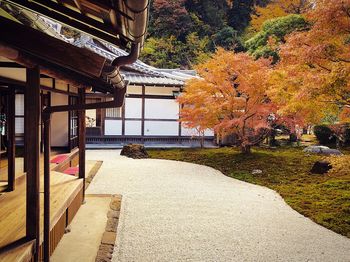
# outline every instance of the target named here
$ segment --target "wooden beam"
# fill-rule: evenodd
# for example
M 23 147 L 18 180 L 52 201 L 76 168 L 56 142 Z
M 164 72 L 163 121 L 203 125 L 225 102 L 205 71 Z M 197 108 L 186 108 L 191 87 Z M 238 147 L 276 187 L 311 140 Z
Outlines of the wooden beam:
M 13 89 L 9 92 L 8 97 L 8 129 L 8 191 L 12 191 L 15 190 L 15 88 L 10 88 Z
M 82 74 L 54 64 L 50 61 L 36 57 L 30 54 L 23 51 L 19 51 L 12 47 L 7 44 L 3 44 L 0 38 L 0 55 L 1 55 L 15 61 L 20 64 L 28 68 L 34 67 L 36 65 L 40 65 L 41 71 L 50 76 L 64 81 L 73 85 L 74 86 L 83 86 L 90 89 L 92 85 L 95 91 L 96 90 L 100 92 L 113 92 L 114 88 L 108 83 L 101 78 L 98 78 Z M 5 79 L 4 77 L 0 77 L 0 79 Z
M 88 104 L 82 104 L 78 103 L 77 105 L 64 105 L 52 106 L 45 109 L 46 112 L 52 112 L 50 113 L 57 112 L 63 112 L 68 111 L 83 110 L 94 109 L 111 108 L 120 107 L 124 104 L 124 100 L 126 89 L 126 87 L 122 89 L 117 89 L 115 90 L 116 94 L 114 94 L 114 97 L 112 101 L 104 102 L 100 102 Z
M 18 50 L 26 52 L 34 56 L 71 70 L 77 72 L 87 75 L 87 76 L 100 77 L 106 60 L 107 59 L 88 50 L 77 47 L 57 39 L 37 30 L 22 25 L 0 16 L 0 21 L 1 25 L 0 29 L 1 41 Z M 19 56 L 12 51 L 4 48 L 3 52 L 8 52 L 6 57 L 10 59 L 9 55 L 15 56 Z
M 17 89 L 25 90 L 23 88 L 26 84 L 26 83 L 21 81 L 8 78 L 0 76 L 0 83 L 3 83 L 7 85 L 15 85 Z M 67 91 L 62 90 L 55 88 L 55 79 L 53 78 L 52 80 L 53 86 L 52 88 L 45 86 L 41 85 L 40 88 L 42 90 L 48 91 L 56 93 L 64 94 L 74 96 L 78 96 L 78 94 Z
M 172 95 L 145 95 L 144 94 L 144 98 L 149 99 L 168 99 L 175 100 L 176 98 Z M 100 97 L 104 97 L 109 98 L 114 96 L 112 94 L 96 93 L 86 93 L 86 96 L 89 97 L 93 98 Z M 143 96 L 142 94 L 127 94 L 126 97 L 129 98 L 142 98 Z
M 79 112 L 78 110 L 79 132 L 79 137 L 78 135 L 79 143 L 79 178 L 82 178 L 84 182 L 83 191 L 83 200 L 85 197 L 85 164 L 86 138 L 86 114 L 85 110 L 80 110 Z M 80 87 L 78 91 L 79 95 L 79 102 L 77 102 L 81 105 L 85 105 L 85 89 L 81 88 Z
M 25 154 L 24 159 L 26 170 L 26 178 L 27 182 L 26 195 L 26 235 L 29 240 L 36 240 L 34 261 L 38 261 L 38 256 L 40 240 L 40 233 L 39 229 L 40 219 L 40 209 L 39 192 L 40 188 L 39 177 L 39 142 L 40 138 L 39 136 L 40 114 L 40 70 L 38 66 L 27 69 L 26 80 L 27 78 L 27 85 L 25 89 L 25 125 L 24 129 L 25 135 Z
M 25 67 L 21 65 L 14 62 L 0 62 L 0 67 L 5 68 L 25 68 Z
M 54 93 L 58 93 L 72 96 L 78 96 L 76 95 L 78 94 L 67 91 L 62 90 L 54 88 L 52 88 L 48 87 L 44 86 L 39 87 L 41 88 L 41 90 L 49 91 Z
M 32 1 L 22 0 L 17 0 L 15 1 L 7 0 L 11 3 L 26 9 L 43 15 L 52 19 L 56 21 L 67 25 L 84 32 L 95 38 L 98 38 L 105 41 L 115 44 L 120 45 L 118 33 L 114 28 L 106 26 L 105 24 L 98 21 L 94 19 L 79 13 L 73 10 L 66 8 L 62 5 L 56 4 L 52 1 L 42 0 L 43 1 L 37 0 L 38 3 Z

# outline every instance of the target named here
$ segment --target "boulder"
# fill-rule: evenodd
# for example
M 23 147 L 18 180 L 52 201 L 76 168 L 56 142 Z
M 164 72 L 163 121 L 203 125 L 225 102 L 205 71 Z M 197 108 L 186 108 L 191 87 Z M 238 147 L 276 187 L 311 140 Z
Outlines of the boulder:
M 136 159 L 148 158 L 149 156 L 147 152 L 146 151 L 144 146 L 140 144 L 129 144 L 124 146 L 120 154 L 121 155 L 126 156 L 131 158 Z
M 326 150 L 325 150 L 321 153 L 324 155 L 334 155 L 338 156 L 343 155 L 339 150 L 335 149 L 328 149 Z
M 263 171 L 259 169 L 256 169 L 252 170 L 251 174 L 254 175 L 262 174 L 263 172 Z
M 303 151 L 303 152 L 319 154 L 328 155 L 342 155 L 342 154 L 339 150 L 335 149 L 332 149 L 326 146 L 307 146 Z
M 316 162 L 315 162 L 311 170 L 309 171 L 313 174 L 323 174 L 327 173 L 331 168 L 332 170 L 332 165 L 327 161 L 318 161 Z

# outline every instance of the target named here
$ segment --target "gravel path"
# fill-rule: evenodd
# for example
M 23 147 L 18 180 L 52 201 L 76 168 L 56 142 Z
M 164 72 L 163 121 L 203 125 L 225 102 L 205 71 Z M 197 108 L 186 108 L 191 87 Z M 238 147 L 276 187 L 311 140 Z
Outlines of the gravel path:
M 134 160 L 119 156 L 120 150 L 87 151 L 87 159 L 104 160 L 103 165 L 86 192 L 90 194 L 123 194 L 123 200 L 118 230 L 117 245 L 112 261 L 212 261 L 311 261 L 324 262 L 350 261 L 350 239 L 343 237 L 312 222 L 289 207 L 278 194 L 271 190 L 226 177 L 221 172 L 205 166 L 173 161 L 148 159 L 144 160 Z

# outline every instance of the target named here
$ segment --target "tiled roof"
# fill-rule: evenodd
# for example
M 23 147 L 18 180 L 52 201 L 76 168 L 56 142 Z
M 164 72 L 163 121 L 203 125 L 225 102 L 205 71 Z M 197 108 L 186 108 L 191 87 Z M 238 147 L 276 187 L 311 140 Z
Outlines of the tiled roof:
M 147 74 L 131 72 L 121 70 L 121 74 L 123 75 L 124 79 L 130 82 L 130 84 L 138 84 L 159 85 L 167 85 L 182 86 L 184 83 L 184 81 L 174 79 L 166 77 L 160 76 L 152 76 Z
M 121 70 L 122 74 L 131 84 L 136 84 L 165 85 L 184 85 L 185 81 L 192 78 L 197 78 L 195 70 L 165 69 L 160 69 L 146 64 L 139 60 L 136 61 L 136 62 L 125 67 L 126 70 Z M 82 34 L 80 38 L 76 40 L 70 39 L 60 33 L 61 31 L 61 25 L 51 20 L 35 14 L 27 12 L 27 14 L 32 16 L 31 18 L 36 24 L 40 24 L 48 34 L 79 47 L 88 49 L 106 58 L 111 61 L 120 56 L 125 56 L 129 54 L 127 52 L 113 45 L 106 42 L 101 42 L 97 43 L 89 36 Z M 126 71 L 128 69 L 132 70 L 132 72 Z
M 121 73 L 125 75 L 125 79 L 130 81 L 130 83 L 137 84 L 143 83 L 159 85 L 184 85 L 185 81 L 189 79 L 197 77 L 195 70 L 165 69 L 159 69 L 148 65 L 139 60 L 131 65 L 125 66 L 140 73 L 138 73 L 123 71 Z M 84 44 L 86 48 L 88 48 L 97 53 L 111 60 L 115 59 L 116 57 L 123 56 L 127 55 L 128 53 L 113 45 L 109 44 L 104 44 L 106 49 L 100 47 L 90 39 Z

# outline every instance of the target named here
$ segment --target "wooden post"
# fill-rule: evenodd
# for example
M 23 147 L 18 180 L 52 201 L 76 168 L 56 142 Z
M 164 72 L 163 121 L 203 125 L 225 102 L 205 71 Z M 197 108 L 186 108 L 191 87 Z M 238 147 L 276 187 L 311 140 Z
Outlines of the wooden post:
M 49 262 L 50 258 L 50 157 L 51 145 L 50 141 L 51 117 L 51 113 L 43 113 L 42 118 L 43 116 L 44 132 L 44 261 Z
M 179 104 L 179 117 L 178 122 L 179 120 L 178 127 L 178 143 L 181 144 L 182 129 L 182 125 L 180 119 L 180 117 L 181 111 L 183 107 L 184 106 Z
M 10 90 L 8 102 L 8 156 L 8 191 L 12 191 L 15 190 L 15 89 L 16 88 L 12 87 L 13 90 Z
M 145 133 L 144 135 L 145 125 L 145 85 L 142 85 L 142 106 L 141 119 L 142 117 L 141 124 L 141 138 L 142 136 L 141 140 L 143 144 L 144 142 L 144 137 Z
M 126 103 L 126 99 L 123 105 L 122 106 L 122 110 L 121 108 L 122 112 L 122 136 L 125 136 L 125 113 Z
M 39 145 L 40 139 L 39 135 L 40 115 L 40 70 L 38 66 L 33 67 L 35 68 L 27 68 L 26 73 L 25 104 L 25 118 L 26 118 L 24 130 L 25 134 L 25 154 L 24 159 L 26 170 L 26 186 L 27 184 L 26 193 L 26 235 L 29 240 L 35 240 L 35 246 L 34 261 L 38 261 L 39 254 L 40 234 L 39 228 L 40 220 L 40 205 L 39 192 L 40 188 L 39 177 Z
M 85 199 L 85 151 L 86 145 L 85 147 L 86 137 L 86 114 L 85 110 L 80 110 L 78 111 L 79 131 L 79 178 L 83 178 L 83 199 Z M 79 91 L 79 104 L 85 104 L 85 89 L 83 88 L 79 88 L 78 93 Z

